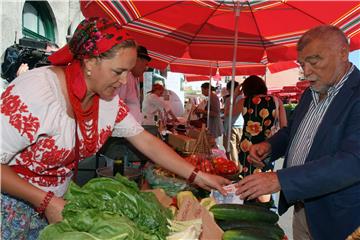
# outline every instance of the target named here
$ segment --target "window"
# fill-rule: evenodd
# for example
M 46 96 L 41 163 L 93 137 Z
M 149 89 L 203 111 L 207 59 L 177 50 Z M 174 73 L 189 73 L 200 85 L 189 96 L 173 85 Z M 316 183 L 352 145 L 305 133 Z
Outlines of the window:
M 45 1 L 26 1 L 24 5 L 22 17 L 22 32 L 25 37 L 41 40 L 50 41 L 55 42 L 54 25 L 52 19 L 52 14 L 49 4 Z

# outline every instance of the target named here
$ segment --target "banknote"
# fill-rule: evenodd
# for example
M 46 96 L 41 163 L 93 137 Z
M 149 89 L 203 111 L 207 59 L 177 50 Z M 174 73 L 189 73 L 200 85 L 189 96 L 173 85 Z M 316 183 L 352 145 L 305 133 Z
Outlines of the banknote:
M 219 191 L 215 190 L 212 190 L 210 194 L 210 196 L 214 198 L 217 204 L 227 203 L 242 204 L 243 204 L 243 200 L 241 200 L 239 196 L 234 194 L 236 191 L 235 184 L 232 184 L 222 187 L 226 190 L 227 194 L 226 196 L 222 195 Z

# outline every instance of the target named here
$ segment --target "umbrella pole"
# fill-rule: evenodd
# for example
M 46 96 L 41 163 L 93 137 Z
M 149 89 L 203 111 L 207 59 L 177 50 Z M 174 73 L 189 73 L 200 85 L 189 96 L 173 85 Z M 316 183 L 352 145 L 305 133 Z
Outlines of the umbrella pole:
M 210 108 L 211 106 L 210 107 L 211 102 L 210 104 L 211 100 L 210 102 L 211 91 L 212 85 L 211 86 L 212 80 L 212 64 L 211 62 L 210 69 L 210 77 L 209 84 L 208 97 L 207 101 L 208 99 L 207 106 L 207 127 L 209 130 L 210 116 Z
M 230 99 L 229 118 L 227 136 L 227 141 L 226 152 L 230 152 L 230 142 L 232 126 L 232 120 L 233 106 L 234 86 L 236 70 L 237 54 L 238 31 L 238 25 L 240 13 L 240 1 L 238 0 L 236 1 L 235 18 L 235 29 L 234 48 L 233 54 L 232 71 L 231 88 L 230 95 Z

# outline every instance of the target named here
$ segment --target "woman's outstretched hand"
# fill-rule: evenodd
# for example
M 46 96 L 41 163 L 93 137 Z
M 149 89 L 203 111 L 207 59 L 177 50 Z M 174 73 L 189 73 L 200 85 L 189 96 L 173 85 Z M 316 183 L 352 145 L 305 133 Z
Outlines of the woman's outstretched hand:
M 195 184 L 204 189 L 209 191 L 212 189 L 214 189 L 218 190 L 221 194 L 225 195 L 227 194 L 225 190 L 224 191 L 223 186 L 230 184 L 231 184 L 231 181 L 227 179 L 220 176 L 215 175 L 206 173 L 200 171 L 197 175 L 194 182 L 195 182 Z

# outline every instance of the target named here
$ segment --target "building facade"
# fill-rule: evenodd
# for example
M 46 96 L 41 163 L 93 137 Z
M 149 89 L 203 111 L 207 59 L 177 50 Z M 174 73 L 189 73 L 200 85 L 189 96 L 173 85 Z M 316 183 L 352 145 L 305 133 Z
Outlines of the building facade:
M 0 12 L 1 20 L 0 29 L 1 33 L 0 49 L 1 63 L 3 62 L 6 49 L 16 43 L 18 44 L 20 39 L 24 37 L 31 39 L 42 41 L 52 42 L 61 47 L 66 44 L 66 38 L 71 36 L 79 22 L 84 18 L 80 10 L 79 0 L 45 0 L 41 1 L 17 0 L 4 0 L 0 2 Z

